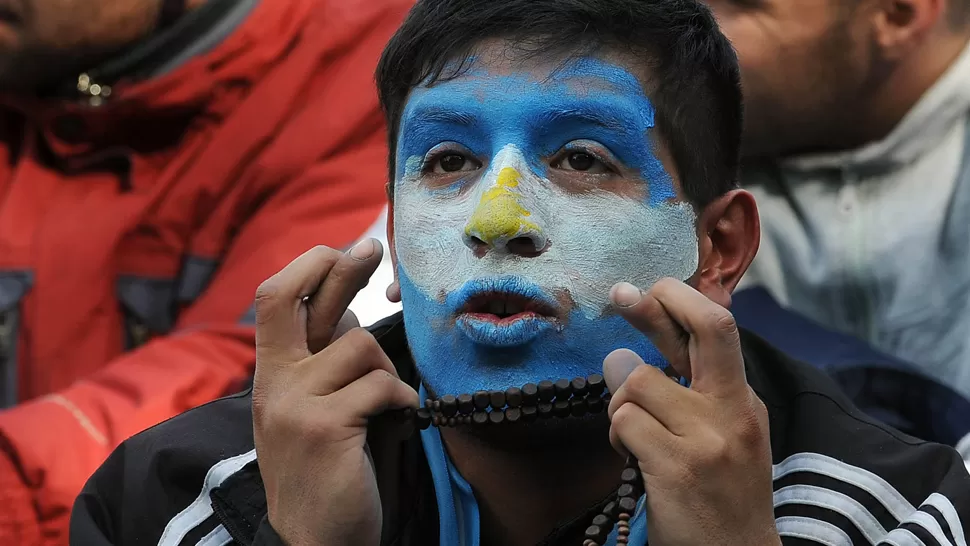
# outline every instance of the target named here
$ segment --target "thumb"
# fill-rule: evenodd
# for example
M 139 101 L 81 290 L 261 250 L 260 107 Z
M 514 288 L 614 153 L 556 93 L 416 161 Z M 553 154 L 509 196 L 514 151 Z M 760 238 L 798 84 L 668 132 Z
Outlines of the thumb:
M 348 309 L 342 316 L 335 328 L 333 337 L 329 343 L 332 343 L 351 330 L 360 327 L 359 321 L 354 312 Z
M 329 340 L 323 339 L 316 335 L 312 335 L 308 336 L 307 344 L 309 349 L 312 354 L 317 354 L 351 330 L 360 326 L 359 321 L 356 316 L 351 310 L 347 309 L 338 321 L 333 327 L 333 334 Z
M 603 374 L 610 393 L 616 393 L 632 372 L 638 367 L 646 364 L 636 353 L 628 349 L 617 349 L 608 355 L 604 361 L 603 368 Z

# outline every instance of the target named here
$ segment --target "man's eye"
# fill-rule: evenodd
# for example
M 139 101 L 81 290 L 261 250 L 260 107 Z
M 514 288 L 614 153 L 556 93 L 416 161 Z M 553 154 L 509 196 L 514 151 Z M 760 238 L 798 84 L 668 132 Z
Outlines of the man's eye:
M 595 165 L 596 159 L 590 154 L 582 152 L 576 152 L 568 155 L 565 162 L 569 169 L 580 171 L 588 171 Z
M 564 170 L 576 171 L 594 173 L 602 173 L 607 172 L 607 168 L 601 161 L 591 154 L 586 152 L 571 152 L 563 158 L 558 167 Z
M 461 171 L 474 170 L 475 166 L 473 161 L 460 154 L 452 153 L 447 153 L 436 160 L 433 166 L 433 171 L 437 173 L 448 173 Z

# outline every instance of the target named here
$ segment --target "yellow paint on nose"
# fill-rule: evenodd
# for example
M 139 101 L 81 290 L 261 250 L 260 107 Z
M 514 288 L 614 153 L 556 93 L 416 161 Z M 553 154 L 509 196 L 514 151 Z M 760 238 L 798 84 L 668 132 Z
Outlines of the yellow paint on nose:
M 519 186 L 521 175 L 517 170 L 511 167 L 505 167 L 500 171 L 494 186 L 485 192 L 465 228 L 465 235 L 472 237 L 477 237 L 487 244 L 492 245 L 499 241 L 508 241 L 530 231 L 538 232 L 540 227 L 526 219 L 532 215 L 519 201 L 521 194 L 513 190 Z

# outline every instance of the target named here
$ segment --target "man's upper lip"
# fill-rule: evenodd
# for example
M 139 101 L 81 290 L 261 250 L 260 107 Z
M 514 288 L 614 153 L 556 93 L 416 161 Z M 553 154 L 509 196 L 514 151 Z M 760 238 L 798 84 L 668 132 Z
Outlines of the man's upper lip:
M 512 275 L 506 276 L 477 278 L 468 281 L 448 297 L 451 309 L 457 315 L 469 313 L 495 314 L 501 307 L 502 314 L 507 316 L 530 311 L 538 315 L 562 319 L 566 311 L 560 304 L 536 284 L 523 277 Z
M 556 308 L 545 301 L 511 292 L 493 291 L 495 290 L 476 294 L 470 297 L 459 310 L 459 314 L 473 313 L 490 314 L 502 317 L 528 312 L 543 316 L 554 317 L 558 315 Z

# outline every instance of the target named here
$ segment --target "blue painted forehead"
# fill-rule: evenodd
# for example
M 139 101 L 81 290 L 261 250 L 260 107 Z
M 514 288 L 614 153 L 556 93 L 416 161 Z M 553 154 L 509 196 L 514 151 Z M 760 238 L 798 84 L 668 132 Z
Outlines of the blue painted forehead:
M 461 112 L 469 107 L 469 99 L 487 106 L 509 106 L 525 92 L 539 93 L 543 94 L 543 104 L 534 106 L 560 110 L 568 109 L 579 102 L 609 104 L 609 109 L 637 117 L 637 122 L 652 128 L 655 113 L 639 78 L 624 67 L 591 57 L 571 58 L 564 63 L 549 70 L 537 70 L 528 66 L 510 69 L 494 70 L 476 58 L 469 59 L 466 70 L 455 78 L 417 87 L 412 91 L 402 115 L 401 126 L 406 126 L 418 117 L 443 115 L 447 112 Z

